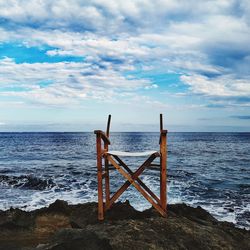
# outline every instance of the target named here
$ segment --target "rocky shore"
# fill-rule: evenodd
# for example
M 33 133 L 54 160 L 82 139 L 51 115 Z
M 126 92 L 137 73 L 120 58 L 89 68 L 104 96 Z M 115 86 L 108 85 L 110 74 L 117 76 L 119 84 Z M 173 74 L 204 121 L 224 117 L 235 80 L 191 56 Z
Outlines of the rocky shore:
M 112 209 L 108 212 L 105 221 L 101 222 L 97 221 L 97 203 L 92 203 L 69 205 L 63 201 L 58 200 L 46 208 L 39 209 L 30 212 L 26 212 L 19 209 L 10 209 L 6 211 L 0 211 L 0 250 L 14 250 L 18 249 L 27 250 L 34 249 L 45 250 L 112 249 L 194 249 L 235 249 L 239 250 L 250 249 L 250 231 L 237 228 L 231 223 L 223 222 L 218 221 L 207 212 L 201 208 L 193 208 L 184 204 L 168 205 L 168 218 L 161 218 L 154 209 L 150 209 L 140 212 L 134 209 L 128 202 L 122 203 L 116 203 Z

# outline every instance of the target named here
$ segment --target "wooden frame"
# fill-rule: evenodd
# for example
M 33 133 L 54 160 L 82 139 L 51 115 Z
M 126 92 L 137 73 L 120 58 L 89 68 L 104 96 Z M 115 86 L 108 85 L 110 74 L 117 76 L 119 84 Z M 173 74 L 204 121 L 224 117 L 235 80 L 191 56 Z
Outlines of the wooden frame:
M 109 115 L 107 125 L 106 133 L 100 130 L 95 130 L 96 138 L 97 166 L 98 192 L 98 219 L 103 221 L 105 211 L 111 208 L 114 203 L 130 185 L 133 185 L 152 205 L 163 217 L 166 217 L 167 209 L 167 130 L 163 130 L 163 118 L 161 113 L 160 116 L 160 138 L 159 142 L 160 146 L 160 152 L 156 152 L 152 153 L 138 169 L 134 172 L 123 162 L 118 155 L 109 154 L 108 148 L 110 144 L 109 135 L 110 125 L 111 119 L 111 115 Z M 144 170 L 152 165 L 157 165 L 152 163 L 157 157 L 160 157 L 160 163 L 159 167 L 160 173 L 160 197 L 157 197 L 142 181 L 139 177 L 143 172 Z M 110 193 L 110 189 L 109 172 L 111 166 L 121 174 L 126 180 L 124 184 L 111 196 Z M 103 179 L 105 179 L 105 198 L 104 200 L 103 185 Z

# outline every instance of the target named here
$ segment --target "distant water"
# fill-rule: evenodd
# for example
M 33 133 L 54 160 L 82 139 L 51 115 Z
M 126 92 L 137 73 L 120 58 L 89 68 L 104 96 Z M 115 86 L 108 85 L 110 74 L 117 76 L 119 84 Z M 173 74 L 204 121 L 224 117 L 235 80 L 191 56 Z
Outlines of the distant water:
M 0 209 L 7 209 L 11 207 L 17 207 L 28 210 L 36 209 L 49 204 L 58 199 L 63 199 L 73 204 L 91 201 L 97 201 L 97 191 L 95 151 L 95 138 L 93 133 L 0 133 Z M 240 227 L 250 228 L 250 133 L 169 133 L 168 138 L 169 145 L 168 176 L 168 203 L 177 203 L 184 202 L 193 206 L 201 206 L 213 214 L 216 218 L 236 223 Z M 113 144 L 112 149 L 131 151 L 158 149 L 158 143 L 159 137 L 158 133 L 111 133 L 111 140 Z M 121 198 L 121 200 L 129 199 L 136 208 L 141 210 L 150 207 L 146 200 L 131 187 Z M 159 189 L 159 172 L 155 170 L 146 170 L 142 180 L 157 193 Z M 117 189 L 124 181 L 118 173 L 112 172 L 111 183 Z M 135 167 L 143 162 L 144 158 L 130 158 L 125 160 Z

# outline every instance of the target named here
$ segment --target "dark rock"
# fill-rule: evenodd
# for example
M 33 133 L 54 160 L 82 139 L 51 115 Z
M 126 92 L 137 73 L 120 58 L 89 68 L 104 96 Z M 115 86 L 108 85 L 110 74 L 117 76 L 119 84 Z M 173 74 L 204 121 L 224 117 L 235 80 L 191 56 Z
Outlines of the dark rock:
M 96 233 L 86 230 L 82 229 L 75 230 L 77 229 L 63 229 L 56 233 L 52 240 L 53 244 L 52 245 L 48 245 L 44 248 L 39 248 L 41 249 L 62 250 L 72 250 L 70 249 L 79 250 L 98 250 L 108 250 L 112 249 L 111 245 L 109 244 L 109 240 L 105 239 L 101 239 Z
M 36 177 L 30 175 L 12 176 L 4 175 L 0 175 L 0 183 L 4 183 L 3 184 L 12 186 L 16 188 L 30 189 L 39 190 L 44 190 L 55 186 L 55 183 L 50 179 L 46 180 L 40 179 Z
M 70 213 L 70 209 L 67 202 L 65 201 L 60 200 L 56 200 L 54 203 L 50 204 L 50 205 L 47 210 L 49 212 L 60 213 L 64 214 L 68 214 Z
M 6 211 L 1 211 L 0 214 L 0 226 L 1 230 L 7 229 L 12 230 L 16 230 L 29 229 L 33 227 L 34 223 L 34 222 L 32 219 L 32 214 L 28 212 L 23 211 L 19 209 L 14 209 L 12 208 Z
M 169 205 L 167 218 L 162 217 L 152 208 L 142 212 L 136 210 L 127 202 L 124 203 L 118 202 L 106 213 L 105 220 L 101 222 L 97 220 L 97 203 L 91 203 L 72 205 L 68 205 L 66 202 L 57 200 L 47 208 L 27 212 L 17 209 L 11 209 L 7 211 L 0 211 L 0 249 L 19 249 L 23 250 L 34 249 L 46 250 L 87 249 L 133 249 L 137 250 L 144 249 L 200 249 L 204 250 L 213 249 L 250 249 L 250 231 L 237 228 L 231 223 L 223 222 L 219 222 L 201 207 L 193 208 L 183 204 Z
M 120 202 L 115 203 L 109 211 L 107 211 L 106 218 L 106 219 L 111 220 L 118 220 L 135 219 L 140 219 L 144 217 L 145 217 L 143 213 L 134 209 L 130 204 L 129 201 L 125 201 L 124 203 Z
M 176 215 L 181 217 L 185 217 L 191 220 L 198 222 L 204 221 L 211 222 L 216 222 L 217 220 L 210 214 L 199 206 L 197 208 L 193 208 L 183 203 L 184 204 L 174 204 L 169 206 L 169 211 L 173 212 Z
M 19 224 L 12 221 L 8 221 L 8 222 L 3 223 L 0 225 L 0 229 L 3 230 L 23 230 L 28 229 L 24 226 L 20 225 Z
M 20 187 L 29 189 L 40 190 L 44 190 L 55 186 L 55 185 L 52 180 L 44 180 L 31 176 L 26 176 L 27 180 L 23 183 L 25 184 L 20 185 Z

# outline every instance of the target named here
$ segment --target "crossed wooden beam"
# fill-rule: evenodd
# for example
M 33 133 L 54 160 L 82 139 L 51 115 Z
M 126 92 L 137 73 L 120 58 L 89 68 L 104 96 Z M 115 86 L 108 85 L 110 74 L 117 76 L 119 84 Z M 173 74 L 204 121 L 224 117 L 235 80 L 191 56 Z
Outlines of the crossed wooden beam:
M 98 191 L 98 219 L 103 221 L 105 211 L 111 208 L 114 203 L 123 193 L 131 185 L 133 185 L 163 217 L 166 217 L 167 207 L 167 178 L 166 174 L 167 160 L 167 130 L 163 130 L 163 124 L 162 115 L 160 115 L 160 138 L 159 142 L 160 146 L 160 152 L 153 152 L 136 171 L 133 172 L 123 161 L 117 154 L 113 153 L 115 151 L 108 151 L 108 146 L 110 145 L 109 134 L 110 123 L 111 119 L 111 115 L 109 115 L 106 133 L 100 130 L 95 130 L 96 138 L 97 162 Z M 143 173 L 145 169 L 153 165 L 158 165 L 151 163 L 158 157 L 160 157 L 160 162 L 159 166 L 160 174 L 160 197 L 157 197 L 149 188 L 139 177 Z M 110 185 L 109 172 L 111 166 L 121 174 L 126 180 L 125 182 L 111 197 L 110 192 Z M 104 203 L 103 186 L 103 179 L 105 179 L 105 201 Z M 104 162 L 104 169 L 103 166 L 103 160 Z

